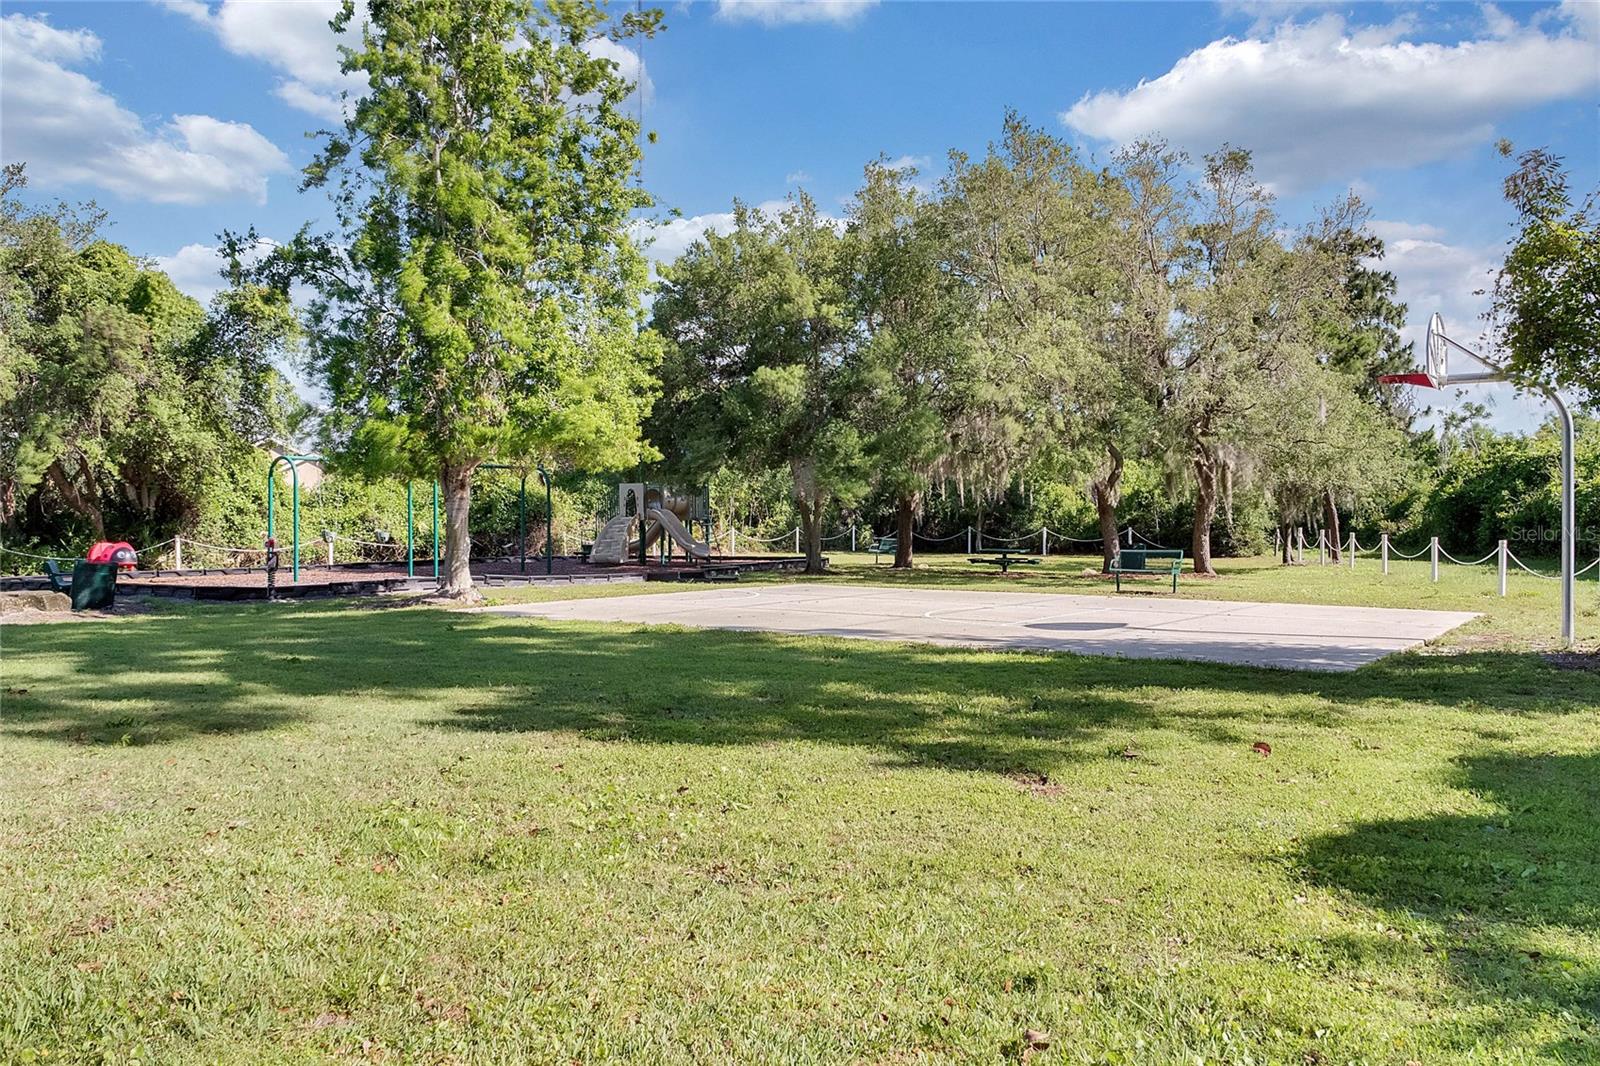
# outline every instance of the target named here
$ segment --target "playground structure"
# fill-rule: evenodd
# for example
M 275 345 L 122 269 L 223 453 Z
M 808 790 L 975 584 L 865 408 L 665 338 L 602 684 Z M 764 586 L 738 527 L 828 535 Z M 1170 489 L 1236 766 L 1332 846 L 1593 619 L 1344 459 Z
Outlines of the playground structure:
M 661 543 L 664 559 L 669 558 L 674 545 L 691 561 L 709 562 L 711 558 L 709 512 L 704 495 L 674 492 L 665 487 L 636 483 L 624 483 L 618 487 L 617 512 L 598 533 L 589 554 L 589 562 L 598 565 L 613 566 L 632 561 L 644 566 L 651 547 Z M 696 521 L 700 523 L 706 539 L 695 539 L 691 527 Z M 642 526 L 642 535 L 636 535 L 635 526 Z

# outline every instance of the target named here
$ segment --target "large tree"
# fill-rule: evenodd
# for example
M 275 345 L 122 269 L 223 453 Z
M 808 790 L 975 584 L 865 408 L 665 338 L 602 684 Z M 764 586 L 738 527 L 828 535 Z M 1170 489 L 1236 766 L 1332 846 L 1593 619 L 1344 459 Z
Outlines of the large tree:
M 1600 189 L 1593 190 L 1576 204 L 1562 160 L 1543 148 L 1524 151 L 1504 185 L 1505 196 L 1517 212 L 1516 232 L 1494 286 L 1492 314 L 1499 344 L 1507 354 L 1512 371 L 1521 382 L 1541 387 L 1574 390 L 1591 406 L 1600 407 Z M 1501 152 L 1509 156 L 1512 146 L 1502 142 Z
M 878 486 L 895 502 L 896 568 L 913 565 L 914 524 L 932 486 L 959 466 L 969 420 L 981 405 L 983 386 L 974 354 L 972 290 L 946 268 L 951 245 L 946 213 L 916 189 L 914 170 L 875 163 L 867 167 L 866 180 L 852 203 L 846 240 L 848 293 L 861 338 L 858 373 L 862 418 L 869 435 L 867 449 Z
M 1173 400 L 1162 412 L 1176 453 L 1188 463 L 1195 487 L 1195 511 L 1191 547 L 1195 573 L 1212 574 L 1211 529 L 1231 484 L 1235 467 L 1265 435 L 1282 431 L 1271 416 L 1271 397 L 1318 367 L 1318 323 L 1343 309 L 1342 275 L 1337 257 L 1328 252 L 1328 236 L 1349 224 L 1346 201 L 1286 245 L 1280 238 L 1271 196 L 1255 181 L 1248 152 L 1226 148 L 1206 158 L 1191 234 L 1196 274 L 1182 311 L 1181 342 L 1173 353 L 1171 385 Z
M 614 21 L 596 0 L 456 0 L 369 0 L 359 47 L 344 50 L 343 71 L 365 78 L 367 89 L 306 171 L 306 186 L 328 188 L 338 225 L 332 233 L 302 232 L 252 272 L 285 290 L 298 280 L 315 290 L 306 319 L 311 360 L 324 376 L 332 402 L 328 423 L 337 445 L 376 469 L 439 478 L 445 498 L 447 563 L 440 588 L 448 596 L 472 595 L 468 518 L 474 471 L 487 461 L 521 463 L 565 457 L 595 467 L 619 469 L 644 455 L 639 426 L 648 409 L 654 344 L 639 326 L 646 264 L 628 235 L 630 214 L 648 200 L 635 183 L 639 129 L 625 102 L 636 87 L 595 42 L 654 32 L 659 11 L 630 12 Z M 342 32 L 357 19 L 349 0 L 331 26 Z M 245 254 L 257 241 L 250 233 L 230 239 L 232 251 Z
M 0 521 L 11 523 L 30 498 L 42 504 L 40 512 L 63 507 L 95 539 L 111 535 L 148 542 L 168 536 L 196 517 L 204 484 L 260 435 L 273 429 L 275 387 L 281 380 L 271 362 L 273 317 L 245 291 L 217 303 L 210 313 L 179 292 L 167 276 L 99 236 L 102 217 L 96 209 L 28 208 L 18 196 L 26 181 L 21 166 L 8 168 L 0 182 Z
M 852 501 L 864 493 L 867 482 L 866 436 L 858 428 L 860 387 L 857 325 L 849 299 L 846 244 L 837 227 L 803 194 L 781 212 L 769 215 L 736 203 L 732 230 L 725 235 L 708 232 L 663 272 L 663 283 L 653 307 L 653 325 L 668 343 L 662 371 L 663 398 L 651 428 L 673 469 L 706 475 L 724 466 L 756 471 L 786 468 L 804 536 L 808 573 L 822 570 L 822 522 L 829 506 Z
M 976 345 L 975 372 L 980 391 L 970 409 L 961 460 L 967 479 L 989 490 L 1003 490 L 1016 473 L 1045 466 L 1059 468 L 1084 452 L 1105 453 L 1116 468 L 1112 483 L 1121 480 L 1115 395 L 1120 374 L 1115 351 L 1096 345 L 1110 298 L 1108 254 L 1109 220 L 1106 178 L 1081 165 L 1068 145 L 1011 113 L 1006 116 L 1001 138 L 977 161 L 955 152 L 942 204 L 951 238 L 951 269 L 972 291 Z
M 1397 300 L 1397 278 L 1380 266 L 1385 250 L 1382 240 L 1365 227 L 1366 209 L 1352 197 L 1342 210 L 1351 223 L 1333 230 L 1323 241 L 1324 251 L 1333 257 L 1343 275 L 1343 308 L 1326 316 L 1320 324 L 1319 344 L 1325 365 L 1346 375 L 1346 380 L 1393 425 L 1408 430 L 1417 415 L 1412 388 L 1380 383 L 1381 375 L 1402 373 L 1414 365 L 1413 345 L 1402 337 L 1408 308 Z M 1323 528 L 1329 533 L 1331 558 L 1337 563 L 1342 557 L 1344 539 L 1340 527 L 1340 498 L 1331 486 L 1325 490 L 1321 502 Z

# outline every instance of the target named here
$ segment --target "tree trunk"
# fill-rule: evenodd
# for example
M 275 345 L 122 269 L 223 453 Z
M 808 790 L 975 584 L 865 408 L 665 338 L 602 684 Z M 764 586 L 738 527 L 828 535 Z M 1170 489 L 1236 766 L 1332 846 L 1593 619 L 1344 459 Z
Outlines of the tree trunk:
M 1293 525 L 1280 522 L 1278 529 L 1281 543 L 1281 564 L 1286 566 L 1293 564 L 1293 550 L 1292 539 Z
M 800 501 L 798 508 L 801 516 L 802 536 L 805 543 L 806 563 L 804 572 L 808 574 L 819 574 L 825 571 L 822 559 L 822 540 L 821 519 L 824 508 L 822 500 L 811 502 Z
M 1120 485 L 1124 472 L 1124 457 L 1116 445 L 1108 441 L 1106 445 L 1108 464 L 1107 472 L 1091 483 L 1091 493 L 1096 506 L 1103 553 L 1103 571 L 1109 571 L 1119 550 L 1118 527 L 1118 508 L 1120 501 Z
M 1215 576 L 1211 555 L 1210 530 L 1216 514 L 1218 501 L 1217 492 L 1218 463 L 1215 455 L 1203 444 L 1196 444 L 1194 454 L 1194 467 L 1197 483 L 1192 549 L 1194 572 L 1198 575 Z
M 1339 516 L 1332 490 L 1325 490 L 1323 499 L 1324 515 L 1324 524 L 1331 561 L 1335 563 L 1340 562 L 1342 540 L 1340 532 Z
M 441 575 L 439 593 L 447 597 L 473 601 L 479 597 L 473 585 L 470 567 L 470 542 L 469 519 L 474 464 L 455 465 L 447 463 L 441 469 L 441 483 L 444 499 L 445 565 Z
M 810 459 L 796 459 L 791 461 L 791 470 L 793 481 L 793 497 L 800 517 L 806 555 L 805 574 L 819 574 L 825 572 L 822 560 L 821 523 L 827 497 L 817 479 L 814 465 Z
M 908 569 L 913 566 L 913 527 L 915 515 L 920 501 L 920 493 L 908 493 L 899 497 L 897 502 L 896 525 L 896 550 L 893 568 Z
M 84 518 L 90 523 L 96 540 L 105 541 L 105 528 L 103 512 L 97 502 L 91 498 L 90 492 L 80 492 L 57 460 L 51 463 L 47 469 L 47 476 L 70 509 Z

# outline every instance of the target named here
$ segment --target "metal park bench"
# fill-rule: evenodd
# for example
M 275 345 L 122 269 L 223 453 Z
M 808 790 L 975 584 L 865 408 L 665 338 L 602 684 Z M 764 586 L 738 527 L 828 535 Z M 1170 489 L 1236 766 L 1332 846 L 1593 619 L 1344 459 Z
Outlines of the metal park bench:
M 868 549 L 874 556 L 874 564 L 877 564 L 879 555 L 886 554 L 892 557 L 896 556 L 898 545 L 898 537 L 878 537 L 869 544 Z
M 1171 576 L 1172 592 L 1176 592 L 1184 554 L 1181 550 L 1163 549 L 1130 548 L 1121 550 L 1115 555 L 1108 572 L 1116 576 L 1116 589 L 1120 592 L 1122 576 Z

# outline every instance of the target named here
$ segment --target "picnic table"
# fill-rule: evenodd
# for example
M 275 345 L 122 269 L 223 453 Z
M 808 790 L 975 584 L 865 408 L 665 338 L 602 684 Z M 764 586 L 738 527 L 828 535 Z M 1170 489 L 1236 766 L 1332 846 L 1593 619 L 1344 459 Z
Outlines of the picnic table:
M 1039 565 L 1039 559 L 1033 556 L 1028 550 L 1021 548 L 995 548 L 993 549 L 978 549 L 978 557 L 969 557 L 969 563 L 999 566 L 1002 573 L 1008 573 L 1010 567 L 1016 565 Z

